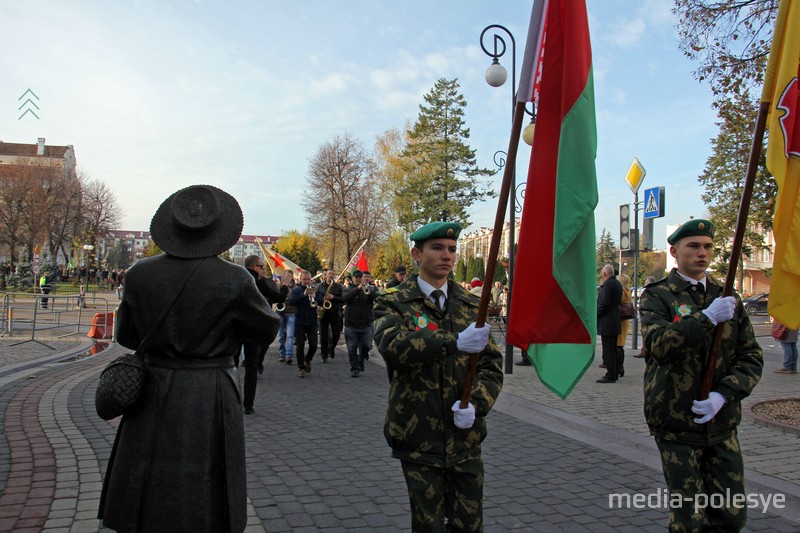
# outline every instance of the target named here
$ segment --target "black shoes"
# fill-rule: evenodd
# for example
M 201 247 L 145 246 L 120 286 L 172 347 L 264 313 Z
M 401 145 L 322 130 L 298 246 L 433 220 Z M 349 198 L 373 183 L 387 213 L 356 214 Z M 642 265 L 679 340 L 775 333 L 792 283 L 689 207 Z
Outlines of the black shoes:
M 521 360 L 516 362 L 515 365 L 520 366 L 531 366 L 532 364 L 529 359 L 525 358 Z
M 259 364 L 258 369 L 258 373 L 259 375 L 263 374 L 264 370 L 264 368 L 263 364 Z
M 352 370 L 351 373 L 351 377 L 354 378 L 358 378 L 360 374 L 359 370 Z
M 251 407 L 246 407 L 244 410 L 244 414 L 247 415 L 255 414 L 254 413 L 254 409 Z
M 595 381 L 598 383 L 615 383 L 618 381 L 615 379 L 610 379 L 609 377 L 605 376 Z

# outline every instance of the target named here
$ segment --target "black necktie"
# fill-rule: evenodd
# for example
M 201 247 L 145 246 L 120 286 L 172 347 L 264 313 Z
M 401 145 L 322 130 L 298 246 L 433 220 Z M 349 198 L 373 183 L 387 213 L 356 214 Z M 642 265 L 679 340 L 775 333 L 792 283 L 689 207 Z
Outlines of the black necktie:
M 440 311 L 444 313 L 444 310 L 446 306 L 441 303 L 441 299 L 444 295 L 443 291 L 439 289 L 435 289 L 431 294 L 432 297 L 436 306 Z

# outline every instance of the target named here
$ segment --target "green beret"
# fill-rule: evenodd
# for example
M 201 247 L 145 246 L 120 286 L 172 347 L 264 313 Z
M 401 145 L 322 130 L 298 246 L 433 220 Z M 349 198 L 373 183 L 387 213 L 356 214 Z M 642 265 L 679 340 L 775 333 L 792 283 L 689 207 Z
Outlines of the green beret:
M 462 229 L 458 223 L 452 222 L 432 222 L 421 227 L 411 234 L 410 240 L 414 242 L 423 242 L 430 239 L 443 238 L 457 240 Z
M 708 220 L 702 219 L 695 219 L 687 222 L 680 226 L 673 234 L 668 237 L 667 242 L 671 245 L 673 245 L 683 238 L 694 236 L 707 236 L 713 239 L 715 231 L 715 227 L 713 223 Z

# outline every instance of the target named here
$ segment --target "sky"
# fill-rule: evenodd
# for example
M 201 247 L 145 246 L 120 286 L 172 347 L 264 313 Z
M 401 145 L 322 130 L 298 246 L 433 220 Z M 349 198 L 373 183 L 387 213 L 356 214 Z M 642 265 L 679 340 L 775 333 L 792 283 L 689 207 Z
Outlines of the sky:
M 512 92 L 511 79 L 498 89 L 487 86 L 483 75 L 491 60 L 479 47 L 480 32 L 491 23 L 505 26 L 516 38 L 516 68 L 520 69 L 533 0 L 496 2 L 471 0 L 403 0 L 208 1 L 202 0 L 66 1 L 0 0 L 0 46 L 7 53 L 0 55 L 0 141 L 33 144 L 42 136 L 48 145 L 74 145 L 78 167 L 91 179 L 102 180 L 112 189 L 124 213 L 119 229 L 146 230 L 158 204 L 178 189 L 200 182 L 215 185 L 234 195 L 243 207 L 246 233 L 273 235 L 308 228 L 300 200 L 314 192 L 307 182 L 309 162 L 321 145 L 348 131 L 370 150 L 379 135 L 417 120 L 420 104 L 439 78 L 457 79 L 467 103 L 465 122 L 471 133 L 468 141 L 481 167 L 495 168 L 494 152 L 507 149 L 511 126 Z M 666 226 L 707 215 L 697 178 L 711 153 L 710 140 L 718 133 L 710 89 L 691 76 L 696 65 L 679 53 L 671 0 L 587 0 L 593 55 L 598 142 L 597 163 L 599 202 L 596 211 L 597 233 L 605 229 L 619 240 L 619 205 L 635 200 L 623 177 L 636 156 L 648 172 L 640 189 L 665 186 L 665 217 L 655 221 L 655 247 L 665 247 Z M 498 201 L 492 198 L 471 207 L 469 232 L 493 224 Z M 27 88 L 38 96 L 38 119 L 18 109 Z M 531 148 L 521 143 L 517 164 L 517 180 L 526 177 Z M 511 49 L 499 61 L 511 71 Z M 502 171 L 490 181 L 499 192 Z

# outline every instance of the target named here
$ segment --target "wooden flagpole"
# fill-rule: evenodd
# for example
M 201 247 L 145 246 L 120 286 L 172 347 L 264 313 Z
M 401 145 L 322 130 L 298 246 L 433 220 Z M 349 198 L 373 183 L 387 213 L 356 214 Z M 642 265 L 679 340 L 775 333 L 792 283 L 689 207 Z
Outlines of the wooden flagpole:
M 507 207 L 512 194 L 511 183 L 516 163 L 516 157 L 518 149 L 522 123 L 525 115 L 525 102 L 517 102 L 514 109 L 512 127 L 507 154 L 507 159 L 500 191 L 493 232 L 488 255 L 484 278 L 490 280 L 494 278 Z M 478 354 L 470 354 L 469 367 L 462 392 L 460 405 L 462 409 L 466 408 L 471 397 L 472 385 L 476 371 Z M 491 291 L 482 290 L 476 323 L 476 327 L 481 327 L 485 324 L 489 302 L 491 297 Z
M 758 168 L 767 119 L 771 105 L 769 101 L 762 101 L 759 107 L 742 195 L 728 268 L 727 274 L 723 291 L 723 297 L 732 295 L 736 272 L 741 253 L 755 178 Z M 715 329 L 711 350 L 707 359 L 704 376 L 700 392 L 700 400 L 707 399 L 712 388 L 722 340 L 722 335 L 724 324 L 718 324 Z

